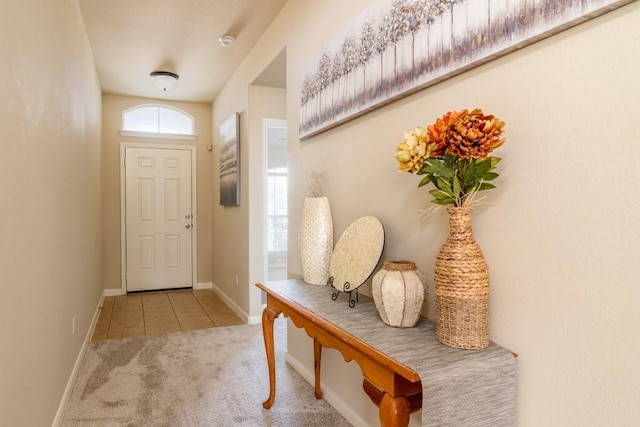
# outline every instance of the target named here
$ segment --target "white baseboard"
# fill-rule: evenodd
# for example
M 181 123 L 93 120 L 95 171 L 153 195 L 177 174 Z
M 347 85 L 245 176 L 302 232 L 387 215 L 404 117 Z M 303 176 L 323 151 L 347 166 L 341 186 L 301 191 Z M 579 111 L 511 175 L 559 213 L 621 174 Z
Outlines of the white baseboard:
M 330 388 L 321 380 L 321 387 L 323 394 L 323 399 L 325 400 L 350 423 L 355 427 L 368 427 L 370 426 L 365 420 L 361 418 L 353 408 L 334 391 Z M 315 373 L 309 370 L 296 359 L 287 352 L 285 354 L 285 361 L 310 384 L 314 387 L 315 381 Z
M 103 293 L 103 296 L 106 297 L 117 296 L 121 295 L 125 295 L 126 293 L 127 292 L 120 288 L 113 288 L 111 289 L 105 289 Z
M 193 289 L 212 289 L 212 283 L 210 282 L 204 282 L 202 283 L 198 283 L 193 286 Z
M 259 316 L 249 316 L 247 319 L 247 323 L 250 324 L 261 324 L 262 322 L 262 317 L 261 315 Z
M 251 316 L 247 318 L 247 324 L 260 324 L 262 321 L 261 316 Z
M 57 427 L 61 425 L 63 419 L 67 404 L 71 395 L 79 370 L 85 354 L 94 332 L 106 294 L 106 289 L 102 295 L 95 310 L 93 318 L 87 332 L 71 373 L 54 419 L 52 425 L 53 427 Z
M 217 295 L 221 297 L 226 304 L 244 321 L 247 323 L 251 323 L 248 321 L 251 319 L 245 311 L 239 306 L 229 297 L 214 283 L 212 283 L 212 289 Z

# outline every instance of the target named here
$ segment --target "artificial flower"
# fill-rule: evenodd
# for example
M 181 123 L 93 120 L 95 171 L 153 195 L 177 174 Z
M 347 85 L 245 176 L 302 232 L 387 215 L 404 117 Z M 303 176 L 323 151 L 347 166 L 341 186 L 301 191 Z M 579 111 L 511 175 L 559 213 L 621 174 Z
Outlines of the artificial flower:
M 404 141 L 397 146 L 395 156 L 398 162 L 400 171 L 421 175 L 425 175 L 419 184 L 419 188 L 431 182 L 435 188 L 429 192 L 433 197 L 433 203 L 445 205 L 463 206 L 472 202 L 476 192 L 496 187 L 488 182 L 499 176 L 494 170 L 500 159 L 489 155 L 493 151 L 505 143 L 504 130 L 505 123 L 492 115 L 484 115 L 481 109 L 475 109 L 470 112 L 466 109 L 447 113 L 426 128 L 418 127 L 412 131 L 404 133 Z

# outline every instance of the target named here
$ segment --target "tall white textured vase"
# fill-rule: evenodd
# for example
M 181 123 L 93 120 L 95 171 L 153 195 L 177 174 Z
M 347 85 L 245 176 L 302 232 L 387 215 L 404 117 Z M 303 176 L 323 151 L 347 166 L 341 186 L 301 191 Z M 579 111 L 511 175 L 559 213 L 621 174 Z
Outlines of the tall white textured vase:
M 317 285 L 326 285 L 329 277 L 329 269 L 333 246 L 333 228 L 331 212 L 329 202 L 326 197 L 309 197 L 304 200 L 302 213 L 299 240 L 300 259 L 302 267 L 303 279 L 306 283 Z

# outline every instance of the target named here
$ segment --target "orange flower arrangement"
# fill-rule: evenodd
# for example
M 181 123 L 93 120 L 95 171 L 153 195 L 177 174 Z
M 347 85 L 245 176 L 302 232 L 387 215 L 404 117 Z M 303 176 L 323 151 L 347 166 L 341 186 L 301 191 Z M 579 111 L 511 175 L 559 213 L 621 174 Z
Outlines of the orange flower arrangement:
M 505 142 L 504 129 L 505 123 L 492 115 L 484 115 L 481 109 L 475 109 L 470 112 L 466 110 L 449 112 L 425 128 L 419 127 L 404 134 L 404 141 L 396 147 L 395 155 L 401 171 L 426 176 L 419 182 L 419 187 L 431 183 L 436 187 L 429 192 L 433 197 L 433 204 L 463 206 L 471 201 L 476 192 L 496 187 L 488 182 L 499 176 L 494 170 L 500 159 L 488 155 Z

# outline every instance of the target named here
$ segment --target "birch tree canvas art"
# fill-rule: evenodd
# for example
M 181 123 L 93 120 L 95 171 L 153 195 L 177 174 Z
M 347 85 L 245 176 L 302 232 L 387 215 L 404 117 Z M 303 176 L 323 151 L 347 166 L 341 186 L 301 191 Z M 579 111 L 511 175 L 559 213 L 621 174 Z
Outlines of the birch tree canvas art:
M 319 53 L 308 61 L 300 94 L 300 119 L 299 134 L 301 138 L 309 137 L 367 112 L 403 96 L 439 82 L 548 36 L 636 0 L 379 0 L 366 10 L 342 33 L 324 46 Z
M 240 203 L 240 169 L 239 124 L 239 113 L 235 113 L 222 123 L 220 127 L 220 163 L 219 167 L 220 187 L 220 205 L 229 206 L 238 206 Z

